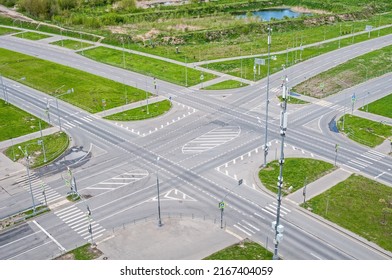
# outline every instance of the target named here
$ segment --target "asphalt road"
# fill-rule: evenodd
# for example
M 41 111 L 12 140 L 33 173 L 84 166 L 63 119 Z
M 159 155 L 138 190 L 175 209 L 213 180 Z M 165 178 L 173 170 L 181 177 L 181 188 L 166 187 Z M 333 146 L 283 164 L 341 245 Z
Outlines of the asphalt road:
M 91 148 L 91 157 L 72 166 L 79 190 L 87 199 L 72 205 L 66 204 L 59 200 L 50 213 L 22 226 L 0 235 L 0 259 L 47 259 L 84 243 L 90 238 L 87 229 L 88 223 L 85 214 L 88 204 L 92 212 L 95 241 L 105 238 L 112 229 L 139 219 L 156 216 L 156 176 L 158 172 L 161 195 L 171 197 L 172 193 L 183 194 L 182 198 L 162 200 L 161 208 L 163 217 L 175 214 L 206 216 L 212 219 L 219 219 L 218 202 L 226 195 L 225 223 L 227 228 L 241 236 L 251 238 L 263 244 L 268 242 L 271 249 L 273 236 L 271 225 L 275 215 L 264 210 L 276 200 L 273 194 L 246 187 L 236 187 L 236 181 L 219 172 L 215 168 L 264 144 L 264 127 L 264 110 L 266 93 L 265 79 L 252 86 L 223 92 L 220 96 L 212 97 L 205 91 L 195 91 L 161 81 L 158 82 L 158 93 L 197 110 L 194 114 L 175 122 L 165 120 L 171 124 L 144 137 L 96 117 L 64 102 L 59 101 L 59 110 L 63 127 L 72 138 L 72 145 Z M 333 163 L 335 143 L 340 143 L 338 165 L 380 180 L 391 186 L 392 175 L 389 169 L 392 165 L 392 159 L 386 156 L 379 159 L 367 159 L 368 164 L 357 165 L 352 160 L 366 154 L 370 150 L 328 130 L 328 123 L 343 113 L 336 108 L 349 110 L 347 99 L 355 90 L 358 100 L 357 107 L 382 97 L 392 91 L 391 75 L 371 80 L 361 86 L 360 92 L 355 88 L 327 98 L 323 104 L 310 104 L 290 114 L 286 142 L 311 152 Z M 279 254 L 285 259 L 390 259 L 392 254 L 365 240 L 337 226 L 320 219 L 287 200 L 282 200 L 287 213 L 281 221 L 285 228 L 284 242 L 280 244 Z M 70 66 L 134 86 L 144 89 L 146 80 L 151 78 L 89 60 L 70 51 L 43 44 L 5 36 L 0 39 L 0 46 Z M 291 67 L 284 72 L 271 75 L 271 90 L 279 89 L 282 75 L 288 74 L 290 87 L 353 57 L 390 44 L 392 36 L 385 36 L 338 50 Z M 46 95 L 5 79 L 10 102 L 44 119 L 43 111 L 46 105 Z M 64 160 L 36 172 L 48 186 L 65 198 L 67 191 L 60 175 L 64 172 L 68 161 Z M 268 141 L 279 139 L 279 109 L 276 104 L 271 104 Z M 183 147 L 198 138 L 205 147 L 211 141 L 222 141 L 219 145 L 200 153 L 183 153 Z M 239 136 L 228 136 L 226 127 L 238 128 Z M 25 208 L 29 206 L 26 192 L 18 207 Z M 51 121 L 56 125 L 59 120 L 55 109 L 51 114 Z M 319 130 L 311 129 L 306 125 L 315 121 Z M 223 137 L 235 137 L 228 141 L 223 141 Z M 1 201 L 3 205 L 7 206 L 7 201 Z

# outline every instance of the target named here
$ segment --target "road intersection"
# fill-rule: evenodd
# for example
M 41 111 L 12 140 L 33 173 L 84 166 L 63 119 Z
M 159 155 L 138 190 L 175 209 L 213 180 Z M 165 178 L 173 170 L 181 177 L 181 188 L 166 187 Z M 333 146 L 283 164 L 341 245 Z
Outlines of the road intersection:
M 275 195 L 260 189 L 248 177 L 244 186 L 237 186 L 237 178 L 226 175 L 220 167 L 253 152 L 261 163 L 264 134 L 263 124 L 264 110 L 266 87 L 264 79 L 249 87 L 225 91 L 212 97 L 208 91 L 189 89 L 158 80 L 159 95 L 185 106 L 192 112 L 179 119 L 167 114 L 156 120 L 161 124 L 140 134 L 140 124 L 117 125 L 59 100 L 59 108 L 64 128 L 72 139 L 72 145 L 89 151 L 90 156 L 71 163 L 65 157 L 48 167 L 37 171 L 35 175 L 47 185 L 53 193 L 63 198 L 54 202 L 51 212 L 0 236 L 1 259 L 49 259 L 86 242 L 91 237 L 88 230 L 87 204 L 92 212 L 93 221 L 92 234 L 95 242 L 105 238 L 111 229 L 145 218 L 156 217 L 156 176 L 159 172 L 163 217 L 176 214 L 197 216 L 219 219 L 218 202 L 228 193 L 225 214 L 225 229 L 242 238 L 251 238 L 265 245 L 274 238 L 270 223 L 275 219 Z M 315 100 L 307 105 L 288 107 L 290 115 L 286 143 L 333 163 L 335 145 L 340 144 L 338 165 L 352 172 L 358 172 L 392 186 L 391 157 L 356 144 L 329 129 L 328 123 L 351 109 L 347 99 L 355 90 L 358 100 L 355 109 L 382 97 L 392 91 L 391 81 L 392 75 L 387 74 L 382 77 L 370 80 L 357 88 L 353 88 L 321 100 Z M 279 250 L 283 259 L 392 259 L 392 254 L 348 231 L 302 209 L 288 199 L 283 199 L 282 223 L 285 227 L 285 238 Z M 28 42 L 18 38 L 3 36 L 0 40 L 0 47 L 32 55 L 76 68 L 144 89 L 145 81 L 152 78 L 96 62 L 71 52 L 37 42 Z M 392 36 L 384 36 L 325 54 L 286 69 L 290 87 L 351 58 L 390 44 Z M 46 94 L 5 79 L 10 102 L 44 119 Z M 67 190 L 60 176 L 67 166 L 71 167 L 77 180 L 79 191 L 86 199 L 71 205 L 65 201 Z M 279 137 L 278 102 L 271 103 L 268 139 L 272 145 Z M 270 76 L 272 94 L 278 94 L 283 73 L 279 72 Z M 18 198 L 20 208 L 29 208 L 28 193 L 21 193 Z M 3 200 L 0 206 L 11 207 L 9 200 Z M 51 124 L 58 125 L 56 114 Z M 268 158 L 273 159 L 274 155 L 271 151 Z

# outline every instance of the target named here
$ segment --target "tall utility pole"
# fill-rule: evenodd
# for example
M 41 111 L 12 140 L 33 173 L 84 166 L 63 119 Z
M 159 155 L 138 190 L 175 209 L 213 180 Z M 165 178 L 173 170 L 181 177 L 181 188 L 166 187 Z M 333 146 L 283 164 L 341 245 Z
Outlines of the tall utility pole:
M 269 97 L 269 86 L 270 66 L 270 57 L 271 37 L 271 29 L 272 28 L 268 27 L 268 40 L 267 42 L 268 46 L 268 50 L 267 69 L 267 86 L 266 105 L 266 111 L 265 130 L 265 135 L 264 154 L 264 168 L 267 164 L 268 146 L 268 134 L 267 136 L 268 130 L 268 117 Z
M 281 191 L 282 191 L 283 179 L 284 154 L 284 144 L 285 136 L 287 128 L 287 111 L 286 113 L 287 108 L 288 88 L 287 83 L 288 79 L 286 74 L 283 87 L 282 96 L 283 101 L 281 104 L 282 109 L 281 113 L 280 124 L 281 146 L 281 153 L 279 161 L 280 168 L 278 180 L 277 208 L 276 221 L 273 222 L 272 225 L 275 231 L 275 235 L 274 242 L 275 245 L 273 259 L 277 260 L 279 259 L 278 252 L 278 246 L 283 237 L 284 227 L 280 223 L 280 212 L 282 196 Z

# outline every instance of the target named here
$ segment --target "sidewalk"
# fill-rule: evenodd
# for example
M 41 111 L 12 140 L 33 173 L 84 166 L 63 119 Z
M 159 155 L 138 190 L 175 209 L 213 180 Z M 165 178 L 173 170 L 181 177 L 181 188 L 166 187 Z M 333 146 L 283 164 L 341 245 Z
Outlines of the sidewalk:
M 22 136 L 8 140 L 0 142 L 0 150 L 3 149 L 4 149 L 23 142 L 38 138 L 41 136 L 40 131 L 39 131 L 32 133 Z M 59 131 L 59 128 L 57 127 L 52 127 L 42 130 L 43 137 L 54 133 Z
M 144 221 L 134 224 L 130 224 L 116 231 L 110 236 L 97 244 L 97 248 L 104 253 L 99 259 L 120 260 L 200 260 L 222 249 L 239 242 L 239 239 L 220 227 L 219 223 L 215 223 L 211 220 L 196 219 L 190 218 L 163 218 L 163 223 L 162 227 L 158 227 L 156 220 Z
M 339 183 L 347 179 L 352 173 L 341 168 L 338 169 L 330 173 L 311 183 L 306 186 L 306 201 L 324 192 Z M 304 187 L 285 197 L 289 200 L 298 205 L 299 204 L 303 203 L 304 199 L 303 192 Z

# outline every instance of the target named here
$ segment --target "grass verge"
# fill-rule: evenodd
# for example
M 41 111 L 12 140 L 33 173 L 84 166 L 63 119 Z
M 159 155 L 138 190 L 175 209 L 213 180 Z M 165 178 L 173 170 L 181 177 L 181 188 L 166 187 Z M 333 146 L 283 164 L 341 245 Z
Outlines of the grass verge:
M 352 174 L 349 178 L 333 187 L 322 194 L 315 197 L 306 202 L 306 207 L 310 207 L 313 212 L 377 244 L 387 250 L 392 251 L 392 188 L 356 174 Z
M 65 40 L 63 40 L 52 42 L 51 44 L 74 50 L 78 50 L 84 48 L 86 48 L 94 45 L 89 43 L 69 39 L 67 39 Z
M 308 104 L 309 102 L 303 100 L 290 96 L 289 97 L 287 100 L 287 103 L 290 104 Z M 282 102 L 283 100 L 281 96 L 279 96 L 278 99 Z
M 147 119 L 156 117 L 161 115 L 169 111 L 172 106 L 171 102 L 168 100 L 165 100 L 158 102 L 136 108 L 122 112 L 118 113 L 105 117 L 105 119 L 119 121 L 131 121 Z
M 54 259 L 57 260 L 93 260 L 97 258 L 103 254 L 100 250 L 95 247 L 94 247 L 90 245 L 92 244 L 88 243 L 84 245 L 68 252 Z
M 3 35 L 9 34 L 17 32 L 19 32 L 19 30 L 9 28 L 1 27 L 0 28 L 0 36 Z
M 27 134 L 39 131 L 39 123 L 40 119 L 10 104 L 5 104 L 4 100 L 0 100 L 0 120 L 1 118 L 0 127 L 0 141 L 2 141 L 18 137 Z M 42 130 L 51 126 L 49 124 L 41 120 L 41 124 Z
M 347 137 L 357 142 L 370 147 L 375 147 L 383 143 L 388 137 L 392 136 L 392 126 L 370 120 L 352 115 L 346 114 L 339 119 L 337 124 L 339 130 L 347 135 Z M 343 119 L 344 121 L 344 131 L 343 128 Z
M 202 89 L 206 90 L 218 90 L 231 89 L 240 88 L 246 86 L 248 86 L 248 84 L 233 80 L 228 80 L 215 84 L 211 85 Z
M 389 94 L 389 95 L 371 103 L 360 108 L 361 111 L 364 111 L 383 116 L 390 118 L 392 118 L 392 94 Z
M 323 98 L 359 84 L 369 79 L 381 76 L 392 71 L 392 45 L 355 58 L 317 75 L 301 83 L 293 88 L 294 91 L 305 95 L 307 95 L 318 98 Z
M 246 239 L 241 242 L 228 247 L 209 256 L 203 259 L 206 260 L 272 260 L 273 254 L 257 243 Z
M 19 224 L 24 222 L 29 219 L 36 217 L 50 211 L 51 210 L 47 207 L 43 205 L 39 206 L 35 206 L 35 215 L 33 209 L 33 208 L 27 210 L 23 212 L 18 213 L 0 220 L 0 230 L 8 228 Z
M 23 32 L 13 35 L 13 36 L 25 39 L 32 40 L 39 40 L 51 37 L 51 36 L 39 33 L 33 32 Z
M 101 77 L 72 68 L 19 53 L 0 48 L 0 65 L 7 63 L 7 67 L 1 69 L 3 75 L 9 78 L 19 80 L 21 76 L 26 79 L 18 81 L 29 86 L 54 96 L 55 90 L 61 88 L 61 90 L 57 90 L 56 95 L 65 93 L 69 89 L 74 88 L 74 93 L 62 95 L 60 98 L 89 112 L 94 113 L 129 103 L 142 100 L 146 98 L 146 93 L 138 89 Z M 49 78 L 47 73 L 51 73 Z
M 96 48 L 84 51 L 84 56 L 88 57 L 95 60 L 115 66 L 123 68 L 139 73 L 180 85 L 185 85 L 187 79 L 187 85 L 192 86 L 200 83 L 201 81 L 200 77 L 202 73 L 204 77 L 204 82 L 214 78 L 217 76 L 207 73 L 203 73 L 195 69 L 189 68 L 161 60 L 125 52 L 109 48 L 101 47 Z
M 329 173 L 335 169 L 334 165 L 323 161 L 306 158 L 286 158 L 283 169 L 283 177 L 284 179 L 282 189 L 282 195 L 286 195 L 299 189 L 325 175 Z M 277 179 L 279 176 L 279 171 L 280 167 L 278 161 L 276 160 L 267 164 L 267 166 L 259 171 L 259 176 L 260 180 L 267 189 L 277 194 Z M 292 187 L 291 191 L 288 189 Z
M 30 168 L 35 168 L 47 164 L 51 162 L 60 156 L 67 148 L 69 144 L 69 139 L 66 133 L 62 132 L 56 132 L 56 133 L 43 137 L 43 146 L 39 142 L 40 138 L 35 139 L 31 140 L 12 146 L 5 150 L 4 154 L 10 159 L 15 161 L 24 160 L 24 156 L 22 152 L 18 149 L 19 145 L 23 151 L 27 150 L 27 152 L 30 157 Z M 45 148 L 46 162 L 44 162 L 44 158 L 43 147 Z

